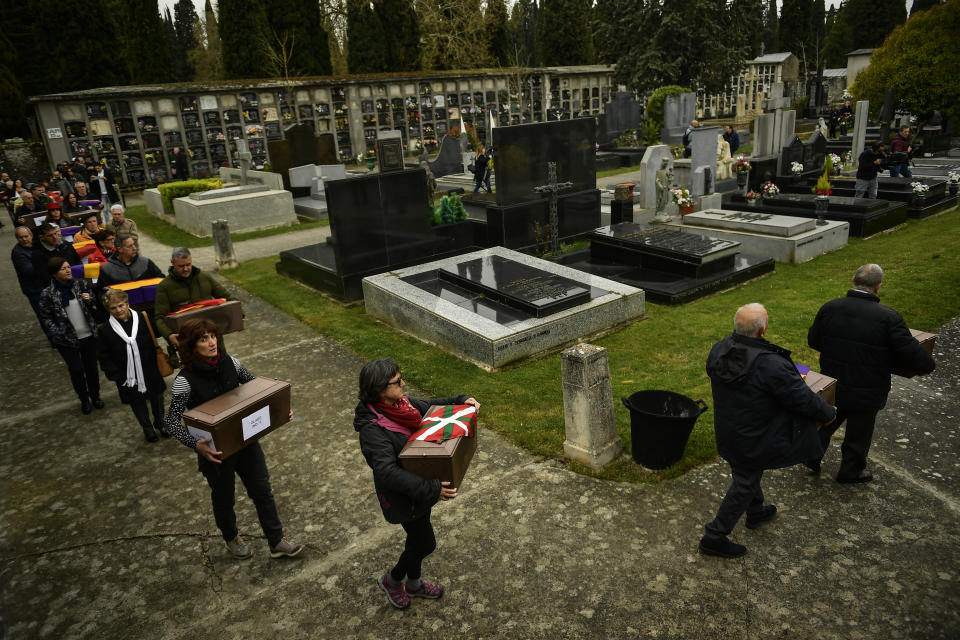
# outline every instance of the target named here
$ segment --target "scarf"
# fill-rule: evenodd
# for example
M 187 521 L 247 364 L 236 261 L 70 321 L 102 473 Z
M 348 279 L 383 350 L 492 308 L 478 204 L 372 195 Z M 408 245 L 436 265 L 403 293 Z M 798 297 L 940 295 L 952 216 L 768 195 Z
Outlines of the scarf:
M 382 411 L 382 413 L 391 424 L 385 424 L 384 421 L 377 421 L 380 425 L 389 430 L 404 433 L 409 436 L 419 429 L 422 418 L 421 414 L 412 405 L 407 396 L 403 396 L 396 404 L 390 405 L 379 402 L 375 403 L 375 408 L 372 404 L 371 407 L 379 416 Z M 390 428 L 394 426 L 399 428 Z
M 140 353 L 136 341 L 139 325 L 138 313 L 131 313 L 132 319 L 131 335 L 128 336 L 120 322 L 112 316 L 109 319 L 109 323 L 114 332 L 124 341 L 126 349 L 126 378 L 122 386 L 129 387 L 135 387 L 140 394 L 147 392 Z
M 61 283 L 53 277 L 52 281 L 55 287 L 60 293 L 62 304 L 65 309 L 68 305 L 70 300 L 75 298 L 73 291 L 73 281 L 69 280 L 65 283 Z

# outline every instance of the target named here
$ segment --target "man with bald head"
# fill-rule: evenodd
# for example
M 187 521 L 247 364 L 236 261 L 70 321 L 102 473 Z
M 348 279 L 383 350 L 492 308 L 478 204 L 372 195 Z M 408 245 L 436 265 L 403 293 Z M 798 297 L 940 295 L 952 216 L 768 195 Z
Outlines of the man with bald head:
M 714 408 L 714 423 L 718 452 L 730 465 L 733 479 L 714 520 L 707 524 L 699 546 L 704 554 L 733 558 L 746 554 L 746 547 L 727 539 L 742 515 L 746 512 L 746 527 L 752 529 L 775 517 L 777 510 L 774 505 L 765 505 L 760 483 L 763 471 L 798 464 L 822 453 L 817 433 L 817 422 L 825 423 L 834 420 L 835 410 L 818 395 L 809 389 L 790 358 L 790 351 L 767 341 L 768 313 L 760 303 L 751 303 L 738 308 L 734 320 L 734 332 L 714 345 L 707 359 L 706 370 L 711 380 Z
M 933 358 L 912 335 L 900 314 L 891 308 L 880 304 L 878 294 L 883 281 L 883 271 L 878 264 L 866 264 L 857 269 L 847 296 L 829 301 L 819 310 L 808 332 L 808 345 L 820 352 L 820 372 L 838 380 L 836 395 L 838 419 L 820 432 L 823 451 L 828 448 L 833 433 L 846 422 L 841 463 L 836 479 L 839 483 L 864 483 L 874 478 L 866 463 L 877 414 L 885 405 L 891 386 L 891 371 L 905 369 L 921 374 L 931 373 L 936 368 Z M 815 473 L 819 473 L 822 456 L 808 461 L 807 466 Z

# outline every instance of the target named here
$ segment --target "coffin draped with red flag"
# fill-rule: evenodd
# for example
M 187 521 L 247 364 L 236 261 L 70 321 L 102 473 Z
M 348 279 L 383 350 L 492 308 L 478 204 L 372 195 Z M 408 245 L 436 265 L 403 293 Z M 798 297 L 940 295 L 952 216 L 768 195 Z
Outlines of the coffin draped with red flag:
M 399 455 L 401 467 L 425 478 L 451 482 L 451 487 L 459 488 L 477 447 L 477 432 L 478 424 L 476 408 L 470 405 L 449 405 L 445 406 L 431 406 L 422 420 L 420 429 L 412 434 Z

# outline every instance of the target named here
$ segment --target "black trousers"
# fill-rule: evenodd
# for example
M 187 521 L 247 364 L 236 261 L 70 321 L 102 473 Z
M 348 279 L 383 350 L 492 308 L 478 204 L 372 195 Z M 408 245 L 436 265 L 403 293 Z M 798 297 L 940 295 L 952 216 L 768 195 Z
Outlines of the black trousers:
M 215 521 L 225 541 L 232 541 L 238 534 L 234 509 L 235 497 L 235 476 L 239 476 L 250 498 L 254 503 L 262 530 L 271 547 L 280 543 L 283 537 L 283 532 L 273 496 L 264 455 L 259 443 L 254 443 L 217 464 L 198 456 L 199 469 L 206 479 L 210 487 Z
M 733 480 L 721 503 L 715 519 L 705 526 L 706 538 L 720 539 L 730 534 L 738 521 L 743 514 L 758 515 L 762 512 L 764 497 L 760 486 L 763 470 L 747 469 L 731 466 Z
M 838 473 L 838 477 L 853 477 L 858 475 L 866 466 L 867 457 L 872 441 L 877 411 L 851 412 L 839 408 L 836 420 L 831 424 L 820 429 L 819 433 L 822 447 L 825 453 L 829 446 L 831 437 L 845 421 L 846 423 L 844 439 L 841 448 L 842 459 Z
M 131 408 L 140 425 L 146 430 L 150 430 L 155 426 L 158 430 L 163 424 L 164 415 L 163 402 L 163 392 L 152 396 L 129 403 Z M 151 424 L 147 406 L 148 399 L 152 410 L 154 419 L 151 427 Z
M 432 553 L 436 547 L 436 540 L 430 518 L 431 514 L 429 510 L 424 516 L 413 521 L 401 523 L 407 534 L 404 550 L 395 566 L 390 573 L 394 581 L 399 582 L 406 578 L 413 580 L 420 578 L 422 560 Z
M 79 348 L 57 346 L 58 351 L 67 365 L 73 387 L 81 401 L 94 400 L 100 397 L 100 389 L 99 374 L 96 350 L 96 339 L 93 335 L 79 341 Z

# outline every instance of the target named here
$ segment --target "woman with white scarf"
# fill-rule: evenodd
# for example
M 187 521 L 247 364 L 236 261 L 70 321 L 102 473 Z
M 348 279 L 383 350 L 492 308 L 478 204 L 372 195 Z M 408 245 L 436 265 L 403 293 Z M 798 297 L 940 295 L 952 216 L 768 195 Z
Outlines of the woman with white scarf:
M 164 427 L 163 396 L 166 385 L 157 368 L 156 349 L 144 315 L 131 312 L 126 291 L 108 289 L 103 296 L 103 302 L 111 317 L 97 328 L 98 356 L 101 368 L 108 379 L 114 381 L 117 385 L 121 402 L 129 405 L 142 428 L 147 442 L 156 442 L 158 438 L 155 429 L 164 437 L 170 437 Z M 150 403 L 153 415 L 151 424 L 146 401 Z

